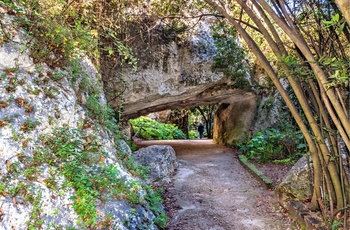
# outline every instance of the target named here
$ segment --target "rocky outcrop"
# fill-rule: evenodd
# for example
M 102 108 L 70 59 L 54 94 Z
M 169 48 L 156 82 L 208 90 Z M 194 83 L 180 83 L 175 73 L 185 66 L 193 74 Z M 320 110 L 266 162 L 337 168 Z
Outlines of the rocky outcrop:
M 246 134 L 252 122 L 255 115 L 256 107 L 256 98 L 254 94 L 246 93 L 241 95 L 242 97 L 238 98 L 234 96 L 221 102 L 218 107 L 215 114 L 214 122 L 215 124 L 213 134 L 213 138 L 215 143 L 226 145 L 234 145 L 237 141 L 241 140 L 244 134 Z
M 311 198 L 313 190 L 312 186 L 313 184 L 313 175 L 312 164 L 310 161 L 309 157 L 304 156 L 299 159 L 297 163 L 292 167 L 283 180 L 274 191 L 282 204 L 290 200 L 304 201 Z
M 177 167 L 178 167 L 178 163 L 176 157 L 174 149 L 170 146 L 165 145 L 163 146 L 154 145 L 156 146 L 151 146 L 144 148 L 142 148 L 132 154 L 138 163 L 139 163 L 150 168 L 150 172 L 148 180 L 147 179 L 148 183 L 153 183 L 155 182 L 159 184 L 169 183 L 171 179 L 170 180 L 170 176 L 174 174 Z
M 141 41 L 143 47 L 135 48 L 135 52 L 139 58 L 138 69 L 135 73 L 129 69 L 121 73 L 117 71 L 113 72 L 115 74 L 105 74 L 104 79 L 108 102 L 113 107 L 118 107 L 119 101 L 116 99 L 120 93 L 121 84 L 124 88 L 123 94 L 126 95 L 123 104 L 123 116 L 127 119 L 136 117 L 154 112 L 172 109 L 188 108 L 200 105 L 216 104 L 225 99 L 233 96 L 244 99 L 244 91 L 233 87 L 234 82 L 227 77 L 220 71 L 212 71 L 211 67 L 216 50 L 209 29 L 209 25 L 204 22 L 200 22 L 194 34 L 189 41 L 183 42 L 186 44 L 179 44 L 174 40 L 163 40 L 154 38 L 152 44 Z M 123 83 L 119 80 L 123 76 Z M 157 33 L 152 35 L 160 37 Z
M 0 45 L 0 189 L 0 229 L 51 229 L 55 228 L 86 229 L 90 226 L 96 229 L 139 229 L 141 225 L 146 229 L 157 229 L 155 222 L 156 215 L 150 209 L 145 197 L 147 192 L 139 178 L 133 176 L 121 163 L 120 155 L 131 154 L 130 148 L 121 140 L 115 141 L 110 130 L 106 129 L 103 120 L 99 120 L 97 114 L 101 113 L 106 107 L 104 95 L 100 90 L 99 98 L 92 100 L 87 91 L 81 91 L 82 85 L 100 89 L 99 75 L 87 59 L 80 59 L 80 65 L 75 67 L 75 82 L 71 80 L 70 67 L 51 69 L 43 63 L 34 64 L 27 49 L 22 49 L 28 44 L 25 38 L 25 32 L 12 27 L 13 16 L 2 15 L 1 19 L 2 29 L 12 32 L 9 41 Z

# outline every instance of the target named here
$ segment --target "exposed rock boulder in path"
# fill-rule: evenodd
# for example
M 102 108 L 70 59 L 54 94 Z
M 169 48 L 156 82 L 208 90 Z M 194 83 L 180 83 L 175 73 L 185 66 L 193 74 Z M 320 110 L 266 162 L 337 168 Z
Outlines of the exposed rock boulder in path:
M 169 183 L 171 180 L 170 176 L 172 176 L 178 166 L 178 164 L 175 153 L 174 149 L 170 146 L 166 145 L 159 145 L 161 146 L 154 145 L 156 146 L 151 146 L 144 148 L 142 148 L 132 154 L 135 157 L 136 161 L 143 165 L 150 167 L 150 178 L 148 179 L 148 183 L 153 183 L 155 182 L 160 184 Z

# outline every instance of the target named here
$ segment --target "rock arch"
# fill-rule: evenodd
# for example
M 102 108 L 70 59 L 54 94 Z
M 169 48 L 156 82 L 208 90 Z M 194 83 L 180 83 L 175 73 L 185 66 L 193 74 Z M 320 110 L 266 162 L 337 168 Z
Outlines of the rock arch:
M 164 44 L 160 44 L 147 48 L 137 55 L 145 58 L 139 60 L 140 69 L 134 73 L 130 70 L 125 70 L 121 72 L 124 79 L 124 98 L 122 114 L 125 119 L 134 118 L 154 112 L 170 109 L 195 107 L 193 106 L 212 104 L 227 104 L 230 106 L 219 106 L 215 119 L 216 123 L 214 129 L 214 140 L 218 143 L 227 145 L 231 145 L 238 139 L 249 129 L 255 114 L 256 106 L 256 96 L 254 92 L 235 88 L 233 81 L 224 76 L 223 72 L 211 71 L 212 58 L 199 55 L 189 46 L 180 46 L 174 42 Z M 117 76 L 111 76 L 104 80 L 105 88 L 109 89 L 109 92 L 117 92 L 120 85 L 120 80 Z M 117 107 L 119 102 L 115 99 L 117 95 L 107 94 L 108 103 L 113 107 Z M 146 56 L 148 52 L 150 57 Z

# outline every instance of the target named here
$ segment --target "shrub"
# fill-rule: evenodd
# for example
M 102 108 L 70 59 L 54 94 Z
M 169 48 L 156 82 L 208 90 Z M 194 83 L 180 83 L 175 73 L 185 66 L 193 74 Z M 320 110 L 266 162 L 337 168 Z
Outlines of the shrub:
M 300 131 L 294 131 L 288 127 L 282 131 L 275 128 L 271 128 L 266 130 L 262 132 L 256 132 L 249 141 L 246 135 L 245 140 L 237 144 L 241 151 L 245 153 L 248 159 L 253 159 L 258 160 L 259 163 L 264 163 L 274 161 L 277 163 L 288 162 L 292 162 L 299 158 L 301 155 L 307 151 L 307 146 L 305 143 L 303 135 Z
M 140 138 L 148 140 L 167 140 L 180 139 L 184 139 L 186 138 L 184 134 L 176 125 L 172 124 L 166 124 L 158 122 L 149 118 L 143 116 L 136 119 L 129 120 L 133 127 L 135 133 L 136 132 Z

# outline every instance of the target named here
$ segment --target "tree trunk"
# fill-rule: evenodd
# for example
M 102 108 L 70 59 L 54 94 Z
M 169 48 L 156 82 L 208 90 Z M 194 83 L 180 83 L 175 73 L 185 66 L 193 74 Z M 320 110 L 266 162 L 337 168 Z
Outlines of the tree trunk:
M 343 207 L 343 198 L 341 192 L 341 186 L 338 173 L 334 162 L 330 161 L 329 152 L 327 146 L 325 145 L 322 133 L 314 117 L 299 83 L 290 75 L 288 66 L 282 64 L 282 66 L 288 77 L 288 79 L 303 109 L 315 136 L 316 143 L 311 137 L 305 125 L 301 120 L 300 116 L 290 101 L 288 96 L 282 87 L 277 77 L 269 63 L 256 44 L 241 26 L 223 9 L 211 0 L 206 0 L 207 3 L 222 14 L 231 22 L 247 43 L 251 50 L 256 56 L 271 79 L 281 94 L 287 105 L 291 109 L 292 114 L 303 133 L 308 143 L 314 164 L 315 182 L 315 194 L 317 197 L 321 197 L 320 191 L 322 170 L 330 169 L 329 173 L 332 183 L 327 178 L 328 190 L 332 194 L 336 193 L 338 207 Z M 278 58 L 281 58 L 282 55 L 288 55 L 278 35 L 273 26 L 265 15 L 258 4 L 254 2 L 255 7 L 259 11 L 259 14 L 265 21 L 277 42 L 274 42 L 264 26 L 248 6 L 242 0 L 236 0 L 245 10 L 257 26 L 268 42 Z M 347 121 L 344 121 L 343 111 L 339 110 L 339 107 L 335 101 L 332 106 L 338 107 L 338 115 L 343 117 L 343 121 L 342 125 L 347 126 Z M 314 71 L 319 71 L 321 67 L 317 66 L 312 67 Z M 314 195 L 313 200 L 313 204 L 316 205 L 316 198 Z M 296 42 L 303 44 L 302 38 Z M 286 20 L 291 22 L 290 18 L 287 17 Z M 329 93 L 331 99 L 334 94 Z M 322 154 L 318 155 L 318 150 L 320 150 Z M 329 175 L 327 171 L 324 171 L 325 175 Z M 321 162 L 323 162 L 323 166 L 321 169 Z M 279 15 L 284 15 L 281 11 Z M 322 159 L 318 159 L 320 155 Z M 263 7 L 266 9 L 266 5 Z M 346 137 L 346 134 L 342 134 Z M 316 147 L 317 144 L 319 148 Z M 280 21 L 283 21 L 279 18 Z
M 350 27 L 350 1 L 348 0 L 336 0 L 336 2 L 339 7 L 339 8 L 347 22 L 347 23 Z

